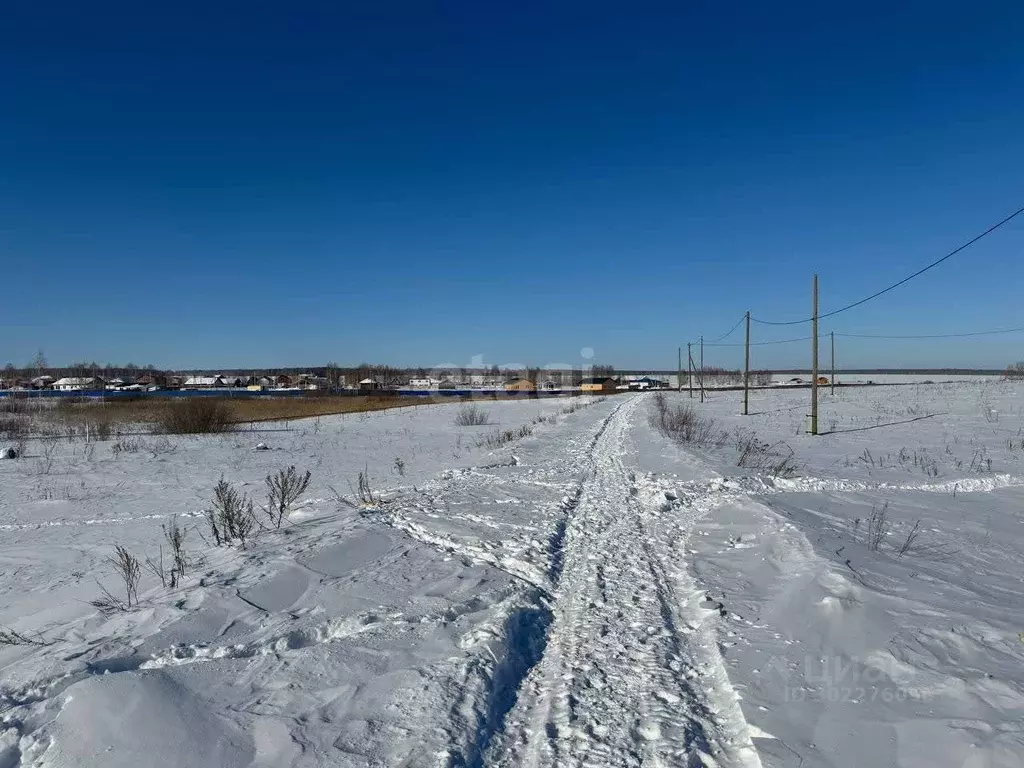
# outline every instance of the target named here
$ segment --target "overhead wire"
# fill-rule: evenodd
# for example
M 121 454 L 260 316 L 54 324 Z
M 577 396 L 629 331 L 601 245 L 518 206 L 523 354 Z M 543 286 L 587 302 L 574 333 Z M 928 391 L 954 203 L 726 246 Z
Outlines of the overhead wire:
M 982 331 L 958 333 L 938 334 L 910 335 L 884 335 L 862 334 L 835 332 L 835 336 L 854 338 L 879 339 L 929 339 L 952 338 L 972 337 L 1003 334 L 1019 332 L 1024 332 L 1024 327 Z
M 704 342 L 706 346 L 710 345 L 714 345 L 731 335 L 744 321 L 746 318 L 746 314 L 739 319 L 739 320 L 729 331 L 715 339 L 709 342 Z
M 870 295 L 834 310 L 818 315 L 819 320 L 836 315 L 863 304 L 889 292 L 928 271 L 964 250 L 1006 224 L 1024 212 L 1023 206 L 987 229 L 938 259 L 906 277 Z M 813 321 L 814 317 L 792 321 L 769 321 L 751 317 L 752 321 L 765 325 L 775 325 L 779 326 L 804 324 Z
M 837 331 L 833 333 L 837 337 L 876 339 L 904 339 L 908 340 L 919 339 L 961 338 L 1024 332 L 1024 326 L 1012 328 L 957 333 L 910 335 L 882 335 L 850 333 Z M 812 335 L 794 338 L 765 341 L 751 342 L 749 346 L 759 346 L 789 343 L 812 340 Z M 729 343 L 711 343 L 705 342 L 705 347 L 744 347 L 744 343 L 735 342 Z M 829 338 L 829 333 L 819 334 L 819 339 Z
M 769 341 L 751 342 L 749 346 L 757 346 L 781 344 L 812 340 L 813 336 L 807 336 L 795 338 Z M 735 343 L 712 343 L 714 344 L 705 343 L 705 346 L 718 347 L 745 347 L 744 343 L 733 342 Z M 819 338 L 827 338 L 829 334 L 819 334 Z

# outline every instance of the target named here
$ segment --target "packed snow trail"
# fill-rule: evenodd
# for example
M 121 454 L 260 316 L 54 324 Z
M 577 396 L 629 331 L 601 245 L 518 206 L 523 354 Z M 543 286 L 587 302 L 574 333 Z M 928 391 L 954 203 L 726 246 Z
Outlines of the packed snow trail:
M 583 459 L 586 464 L 578 498 L 569 516 L 562 543 L 560 575 L 551 608 L 553 619 L 543 656 L 526 679 L 500 733 L 493 739 L 485 764 L 502 766 L 641 765 L 760 766 L 709 628 L 702 623 L 715 612 L 700 607 L 701 595 L 689 581 L 681 562 L 667 569 L 668 554 L 678 559 L 683 549 L 674 545 L 687 532 L 686 510 L 675 509 L 668 535 L 656 536 L 649 523 L 659 515 L 655 491 L 640 484 L 625 465 L 625 437 L 641 397 L 623 402 L 610 417 Z

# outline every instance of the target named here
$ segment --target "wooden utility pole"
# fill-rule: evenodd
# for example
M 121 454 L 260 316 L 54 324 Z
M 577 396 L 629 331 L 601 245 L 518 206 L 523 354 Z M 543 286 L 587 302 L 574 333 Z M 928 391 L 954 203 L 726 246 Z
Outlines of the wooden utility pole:
M 704 347 L 703 336 L 700 336 L 700 370 L 699 374 L 700 396 L 700 402 L 703 403 L 705 394 L 704 391 L 704 358 L 703 351 Z
M 749 402 L 750 348 L 750 312 L 746 311 L 746 329 L 745 352 L 744 381 L 744 392 L 743 415 L 748 415 L 749 411 Z
M 830 394 L 834 395 L 835 380 L 836 376 L 835 367 L 835 352 L 834 331 L 830 332 L 831 344 L 831 369 L 830 390 Z
M 677 380 L 677 390 L 681 392 L 682 390 L 681 365 L 681 346 L 677 347 L 678 357 Z
M 692 384 L 693 362 L 691 348 L 692 343 L 688 342 L 688 386 L 689 396 L 692 400 Z
M 810 428 L 809 432 L 813 435 L 818 435 L 818 276 L 815 272 L 813 279 L 812 343 L 812 372 Z

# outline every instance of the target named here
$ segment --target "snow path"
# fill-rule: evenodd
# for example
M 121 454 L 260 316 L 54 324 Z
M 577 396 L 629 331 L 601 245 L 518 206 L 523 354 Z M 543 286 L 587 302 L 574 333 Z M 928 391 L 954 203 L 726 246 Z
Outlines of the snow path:
M 755 767 L 760 765 L 710 631 L 703 621 L 716 612 L 700 607 L 701 596 L 685 573 L 681 540 L 700 514 L 697 506 L 673 516 L 673 524 L 657 536 L 650 524 L 660 513 L 656 488 L 643 489 L 624 463 L 626 435 L 640 398 L 630 398 L 611 414 L 582 460 L 584 476 L 565 527 L 560 570 L 552 605 L 553 621 L 543 656 L 526 678 L 502 731 L 494 737 L 486 763 L 503 766 L 590 765 L 710 765 Z

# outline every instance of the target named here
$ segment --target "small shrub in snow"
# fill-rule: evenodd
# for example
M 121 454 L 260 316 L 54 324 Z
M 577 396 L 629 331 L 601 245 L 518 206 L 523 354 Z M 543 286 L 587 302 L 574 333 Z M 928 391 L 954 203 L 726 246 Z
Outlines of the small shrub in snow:
M 28 435 L 29 429 L 29 421 L 20 415 L 6 415 L 0 416 L 0 436 L 14 440 L 22 438 Z
M 179 576 L 185 576 L 194 564 L 185 548 L 185 529 L 178 524 L 176 516 L 172 516 L 170 523 L 161 527 L 170 549 L 175 570 Z
M 185 529 L 178 524 L 176 517 L 172 517 L 170 523 L 161 527 L 171 555 L 170 570 L 166 569 L 163 556 L 163 544 L 160 545 L 158 560 L 147 558 L 145 565 L 159 579 L 164 587 L 175 588 L 187 573 L 195 564 L 185 549 Z
M 42 475 L 47 475 L 51 473 L 55 459 L 56 450 L 58 446 L 59 437 L 54 436 L 46 436 L 39 443 L 41 456 L 36 465 L 36 473 Z
M 189 397 L 168 405 L 161 414 L 158 423 L 158 429 L 171 434 L 198 434 L 221 433 L 232 430 L 229 407 L 217 400 L 203 397 Z
M 40 646 L 42 647 L 52 645 L 52 641 L 47 641 L 39 635 L 35 637 L 29 637 L 17 631 L 4 626 L 0 625 L 0 645 L 19 646 Z
M 91 425 L 91 434 L 94 439 L 102 441 L 106 441 L 110 439 L 113 430 L 111 422 L 108 420 L 102 420 Z
M 718 428 L 715 420 L 698 414 L 689 404 L 679 405 L 669 405 L 663 393 L 659 392 L 655 396 L 655 412 L 651 417 L 651 425 L 664 435 L 682 443 L 698 446 L 723 446 L 727 441 L 727 434 Z
M 456 426 L 482 426 L 489 424 L 489 415 L 485 410 L 474 404 L 461 406 L 457 413 L 454 422 Z
M 750 468 L 764 470 L 776 477 L 792 477 L 797 471 L 798 467 L 796 463 L 792 449 L 784 443 L 780 443 L 773 445 L 760 441 L 752 432 L 739 432 L 737 439 L 737 448 L 738 452 L 737 467 Z
M 368 468 L 358 474 L 358 487 L 357 494 L 360 501 L 363 505 L 373 505 L 380 499 L 373 494 L 369 478 Z
M 254 512 L 254 504 L 247 494 L 241 493 L 232 485 L 221 478 L 214 490 L 213 508 L 207 511 L 207 518 L 216 546 L 238 540 L 243 548 L 256 529 L 257 524 Z
M 867 537 L 866 544 L 871 551 L 878 551 L 882 542 L 888 534 L 891 526 L 888 516 L 888 502 L 886 502 L 880 507 L 873 507 L 871 515 L 867 522 Z
M 0 414 L 14 414 L 23 413 L 28 411 L 28 405 L 27 398 L 8 395 L 4 397 L 0 397 Z
M 393 464 L 396 471 L 399 475 L 404 477 L 405 473 L 406 462 L 400 457 L 395 457 Z
M 992 469 L 992 460 L 986 456 L 987 450 L 983 447 L 975 451 L 969 469 L 972 472 L 982 473 L 987 472 L 991 473 Z
M 115 545 L 115 554 L 107 559 L 121 578 L 125 593 L 125 600 L 121 600 L 100 584 L 101 589 L 104 593 L 102 597 L 92 601 L 92 605 L 103 611 L 125 611 L 138 604 L 138 585 L 141 578 L 141 572 L 142 566 L 139 560 L 121 545 Z
M 136 453 L 144 446 L 144 442 L 140 438 L 134 437 L 123 437 L 115 441 L 111 446 L 111 451 L 112 455 L 116 456 L 122 453 Z
M 304 475 L 300 476 L 293 465 L 272 475 L 267 475 L 265 481 L 267 486 L 268 500 L 266 511 L 272 524 L 279 529 L 281 525 L 283 518 L 309 485 L 311 474 L 307 469 Z
M 178 447 L 168 438 L 165 436 L 157 439 L 146 442 L 143 447 L 154 459 L 161 455 L 176 453 Z
M 145 567 L 155 576 L 159 579 L 163 587 L 175 588 L 178 583 L 178 576 L 173 566 L 169 573 L 164 562 L 163 549 L 162 544 L 159 548 L 158 558 L 155 560 L 147 556 L 145 563 Z
M 375 507 L 380 501 L 380 497 L 375 494 L 373 487 L 370 483 L 370 469 L 359 472 L 355 488 L 349 480 L 348 487 L 352 494 L 352 498 L 339 494 L 333 485 L 328 485 L 338 503 L 356 509 L 363 507 Z
M 506 444 L 528 436 L 532 435 L 533 431 L 531 425 L 524 425 L 516 429 L 511 429 L 495 432 L 476 442 L 477 447 L 484 447 L 490 449 L 498 448 Z
M 658 413 L 662 413 L 666 411 L 668 406 L 666 397 L 664 392 L 659 391 L 654 394 L 654 401 L 656 410 Z
M 921 520 L 917 520 L 907 535 L 903 543 L 897 551 L 897 556 L 901 558 L 913 549 L 921 533 Z
M 357 487 L 353 487 L 350 481 L 349 485 L 352 497 L 341 494 L 332 486 L 328 486 L 339 503 L 345 506 L 357 509 L 363 507 L 373 507 L 380 501 L 380 497 L 374 494 L 367 469 L 358 473 Z

